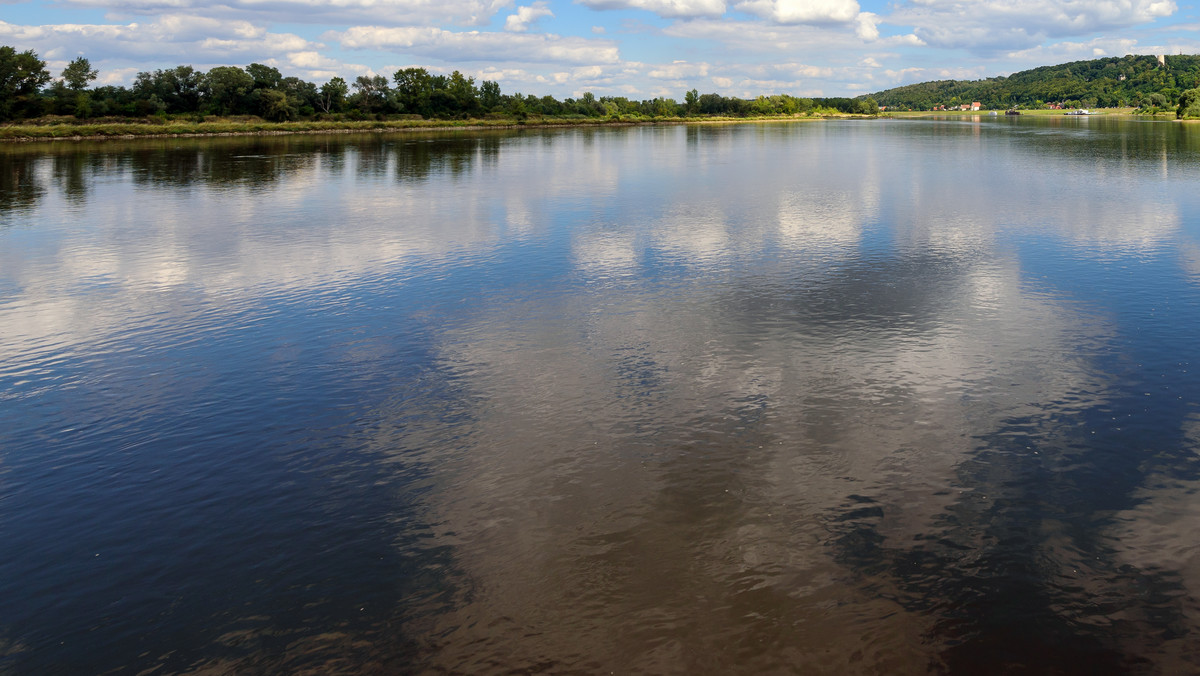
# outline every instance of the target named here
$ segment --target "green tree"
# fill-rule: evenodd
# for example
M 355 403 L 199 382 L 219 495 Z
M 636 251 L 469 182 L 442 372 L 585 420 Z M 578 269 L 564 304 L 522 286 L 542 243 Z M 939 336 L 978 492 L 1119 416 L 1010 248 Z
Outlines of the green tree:
M 243 69 L 231 66 L 218 66 L 207 72 L 202 79 L 201 88 L 209 108 L 215 113 L 220 115 L 243 114 L 247 111 L 248 95 L 254 86 L 254 79 Z
M 282 91 L 272 89 L 260 90 L 259 103 L 262 117 L 272 121 L 284 121 L 293 119 L 298 115 L 293 101 Z
M 457 112 L 470 114 L 479 111 L 479 92 L 475 85 L 473 77 L 465 76 L 456 70 L 450 76 L 447 89 L 453 100 L 453 105 L 457 107 Z
M 376 114 L 386 112 L 392 94 L 385 76 L 368 76 L 364 75 L 357 77 L 353 86 L 356 90 L 355 103 L 358 108 L 364 112 Z
M 67 87 L 74 92 L 78 93 L 85 89 L 89 83 L 98 77 L 98 70 L 92 68 L 88 59 L 84 57 L 80 56 L 71 61 L 63 70 L 61 76 Z
M 138 99 L 147 100 L 154 95 L 166 105 L 166 111 L 172 113 L 191 113 L 199 111 L 202 93 L 201 88 L 203 75 L 189 66 L 179 66 L 173 69 L 158 70 L 153 73 L 139 72 L 134 80 L 133 91 Z
M 486 112 L 491 112 L 500 106 L 502 102 L 502 98 L 500 86 L 497 82 L 485 80 L 480 84 L 479 91 L 479 98 L 480 104 Z
M 1180 96 L 1179 103 L 1176 114 L 1178 119 L 1189 118 L 1200 118 L 1200 88 L 1185 90 Z
M 700 95 L 696 89 L 692 89 L 686 93 L 684 98 L 685 104 L 685 110 L 688 115 L 693 115 L 698 111 Z
M 340 112 L 343 108 L 345 104 L 345 99 L 348 92 L 349 88 L 345 80 L 340 77 L 334 77 L 322 86 L 319 91 L 318 106 L 326 113 Z
M 279 70 L 273 67 L 257 63 L 252 63 L 245 67 L 245 71 L 253 80 L 253 89 L 279 89 L 283 78 Z
M 434 86 L 433 79 L 426 69 L 413 67 L 397 70 L 393 76 L 398 100 L 402 108 L 403 112 L 428 116 Z
M 0 46 L 0 119 L 9 119 L 31 105 L 34 98 L 42 86 L 49 82 L 51 78 L 50 73 L 46 70 L 44 61 L 40 60 L 32 50 L 18 53 L 15 49 L 9 46 Z

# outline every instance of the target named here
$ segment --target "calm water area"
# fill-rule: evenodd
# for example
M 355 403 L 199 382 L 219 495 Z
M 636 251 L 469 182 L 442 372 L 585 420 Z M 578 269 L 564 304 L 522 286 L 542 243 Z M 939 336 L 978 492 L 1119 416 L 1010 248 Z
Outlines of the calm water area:
M 999 117 L 402 134 L 157 140 L 0 146 L 0 674 L 648 673 L 653 674 L 1195 673 L 1200 670 L 1200 126 L 1128 119 Z

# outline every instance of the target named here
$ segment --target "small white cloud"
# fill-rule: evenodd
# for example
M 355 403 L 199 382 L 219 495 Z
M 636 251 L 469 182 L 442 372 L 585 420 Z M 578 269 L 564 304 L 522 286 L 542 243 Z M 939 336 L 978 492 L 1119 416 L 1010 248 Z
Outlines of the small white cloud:
M 679 80 L 700 77 L 706 77 L 709 73 L 709 63 L 691 63 L 684 61 L 676 61 L 670 64 L 655 66 L 646 73 L 649 77 L 658 79 Z
M 581 4 L 592 9 L 603 10 L 637 9 L 651 12 L 665 18 L 679 18 L 712 17 L 723 15 L 726 9 L 726 4 L 724 0 L 576 0 Z
M 872 41 L 878 39 L 880 34 L 877 26 L 878 20 L 878 16 L 870 12 L 862 12 L 855 18 L 855 32 L 858 37 L 866 41 Z
M 620 60 L 616 43 L 606 40 L 538 34 L 482 32 L 478 31 L 454 32 L 432 27 L 387 28 L 372 26 L 357 26 L 346 30 L 327 33 L 324 38 L 338 41 L 342 47 L 352 49 L 374 49 L 439 58 L 449 62 L 482 61 L 570 64 L 616 63 Z
M 528 6 L 524 6 L 518 7 L 516 13 L 508 16 L 505 22 L 504 30 L 511 32 L 525 32 L 539 19 L 545 17 L 554 17 L 553 13 L 547 6 L 546 2 L 540 1 Z
M 856 0 L 743 0 L 735 5 L 735 9 L 752 14 L 779 24 L 812 24 L 845 23 L 856 20 L 860 13 L 860 8 Z
M 591 27 L 591 31 L 593 34 L 602 35 L 606 33 L 605 27 L 596 25 Z

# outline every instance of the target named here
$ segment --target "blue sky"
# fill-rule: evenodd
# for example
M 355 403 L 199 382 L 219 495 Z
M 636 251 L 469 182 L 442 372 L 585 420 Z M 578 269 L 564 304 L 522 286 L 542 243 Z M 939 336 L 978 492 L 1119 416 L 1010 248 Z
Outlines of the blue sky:
M 976 79 L 1048 64 L 1122 54 L 1200 53 L 1200 19 L 1194 5 L 1165 0 L 641 0 L 170 0 L 0 0 L 0 43 L 38 52 L 56 76 L 71 58 L 85 55 L 100 72 L 99 83 L 128 84 L 137 72 L 186 64 L 200 69 L 260 62 L 319 84 L 336 75 L 351 80 L 360 74 L 391 74 L 400 67 L 419 66 L 444 74 L 457 69 L 473 77 L 498 81 L 505 93 L 549 94 L 561 98 L 589 92 L 641 99 L 664 96 L 680 100 L 688 89 L 746 97 L 777 93 L 813 96 L 853 96 L 913 82 L 952 78 Z

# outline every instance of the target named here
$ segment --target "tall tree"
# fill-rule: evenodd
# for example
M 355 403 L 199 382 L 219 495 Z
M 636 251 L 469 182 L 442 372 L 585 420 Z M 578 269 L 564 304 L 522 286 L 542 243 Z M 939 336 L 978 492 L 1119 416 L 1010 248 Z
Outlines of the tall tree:
M 490 112 L 500 106 L 502 102 L 502 98 L 500 86 L 497 82 L 493 81 L 484 80 L 479 87 L 480 97 L 480 102 L 486 112 Z
M 403 112 L 424 115 L 428 115 L 431 95 L 433 91 L 433 79 L 426 69 L 411 67 L 396 71 L 393 76 L 399 101 L 403 108 Z
M 318 99 L 319 107 L 326 113 L 340 112 L 344 105 L 349 88 L 345 80 L 340 77 L 334 77 L 321 86 Z
M 283 78 L 279 70 L 273 67 L 257 63 L 252 63 L 245 67 L 245 71 L 253 78 L 255 89 L 279 89 Z
M 74 92 L 80 92 L 87 87 L 88 83 L 94 80 L 98 77 L 98 70 L 92 68 L 90 62 L 87 58 L 80 56 L 71 61 L 63 70 L 61 76 L 67 87 Z
M 254 79 L 243 69 L 231 66 L 219 66 L 213 68 L 204 75 L 201 85 L 201 89 L 207 101 L 208 106 L 217 114 L 224 115 L 245 113 L 248 95 L 254 86 Z
M 8 119 L 28 105 L 33 96 L 51 79 L 50 73 L 46 70 L 45 63 L 31 50 L 18 53 L 15 49 L 9 46 L 0 46 L 0 119 Z

